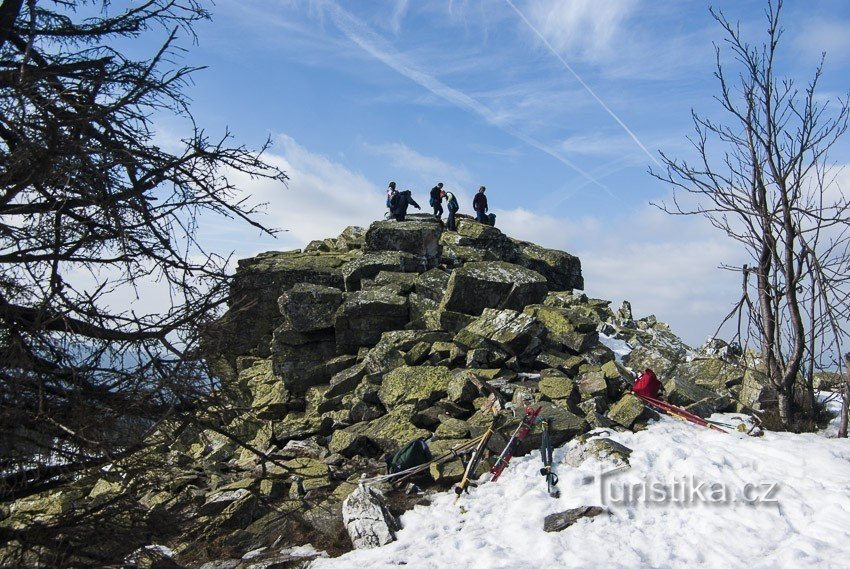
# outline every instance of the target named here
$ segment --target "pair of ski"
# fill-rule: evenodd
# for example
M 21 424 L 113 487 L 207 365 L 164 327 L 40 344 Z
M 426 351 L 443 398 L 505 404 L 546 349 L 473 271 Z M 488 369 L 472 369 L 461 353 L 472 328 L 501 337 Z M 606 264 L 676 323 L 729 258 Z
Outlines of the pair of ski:
M 535 409 L 527 408 L 523 419 L 510 438 L 494 464 L 490 469 L 492 476 L 491 480 L 496 481 L 509 463 L 515 451 L 530 432 L 536 423 L 541 407 Z M 493 420 L 472 455 L 459 484 L 454 488 L 457 495 L 456 502 L 465 491 L 467 492 L 470 485 L 474 485 L 475 472 L 483 457 L 484 452 L 495 430 L 500 416 L 495 414 Z
M 712 421 L 703 418 L 682 408 L 658 399 L 634 393 L 637 397 L 656 410 L 679 419 L 687 421 L 697 425 L 705 427 L 728 434 L 727 430 L 719 426 Z

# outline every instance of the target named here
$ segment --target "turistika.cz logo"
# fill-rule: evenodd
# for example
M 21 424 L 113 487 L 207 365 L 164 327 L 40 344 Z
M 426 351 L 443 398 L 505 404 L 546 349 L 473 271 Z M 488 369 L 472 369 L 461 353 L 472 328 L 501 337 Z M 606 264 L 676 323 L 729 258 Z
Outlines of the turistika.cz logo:
M 779 484 L 775 482 L 749 482 L 735 486 L 726 483 L 701 480 L 692 474 L 669 477 L 665 480 L 648 476 L 637 479 L 632 478 L 626 479 L 616 476 L 629 467 L 619 467 L 611 470 L 601 471 L 597 478 L 599 485 L 601 504 L 612 507 L 643 504 L 650 505 L 662 505 L 667 504 L 687 506 L 698 505 L 725 505 L 729 504 L 766 505 L 778 504 Z

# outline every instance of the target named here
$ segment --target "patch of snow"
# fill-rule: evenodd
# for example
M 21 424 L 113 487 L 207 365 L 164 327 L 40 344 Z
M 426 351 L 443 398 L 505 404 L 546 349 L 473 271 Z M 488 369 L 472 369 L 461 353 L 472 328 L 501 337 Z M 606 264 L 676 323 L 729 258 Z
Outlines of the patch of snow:
M 609 433 L 610 438 L 632 449 L 630 469 L 605 478 L 598 471 L 570 468 L 560 462 L 568 448 L 555 449 L 555 463 L 562 497 L 554 499 L 547 494 L 539 452 L 515 459 L 497 483 L 484 481 L 456 503 L 453 491 L 437 495 L 430 506 L 418 506 L 401 517 L 403 528 L 395 542 L 381 548 L 355 551 L 334 559 L 316 560 L 310 568 L 382 568 L 403 565 L 420 568 L 461 567 L 489 568 L 620 567 L 675 567 L 692 566 L 766 568 L 781 567 L 841 567 L 850 559 L 850 441 L 811 434 L 767 433 L 758 439 L 739 433 L 723 434 L 664 417 L 640 433 Z M 603 493 L 603 488 L 647 487 L 648 483 L 670 484 L 690 478 L 692 482 L 721 486 L 729 495 L 722 503 L 668 499 L 668 503 L 653 503 L 649 500 L 616 501 L 616 492 Z M 611 514 L 583 520 L 560 533 L 543 532 L 544 517 L 577 506 L 604 505 Z M 713 419 L 733 423 L 733 415 L 717 414 Z M 749 503 L 744 497 L 762 497 L 760 503 Z
M 622 363 L 624 357 L 630 354 L 633 348 L 625 341 L 599 333 L 599 341 L 614 352 L 617 363 Z

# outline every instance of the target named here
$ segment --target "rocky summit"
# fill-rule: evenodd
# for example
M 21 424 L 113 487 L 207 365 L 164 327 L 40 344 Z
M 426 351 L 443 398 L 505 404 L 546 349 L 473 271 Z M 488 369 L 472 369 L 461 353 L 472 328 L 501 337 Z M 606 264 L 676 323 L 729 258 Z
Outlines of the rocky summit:
M 465 467 L 461 457 L 433 466 L 414 479 L 415 486 L 361 481 L 387 472 L 383 457 L 416 438 L 426 439 L 435 457 L 482 434 L 496 412 L 502 419 L 488 448 L 497 455 L 529 406 L 542 407 L 540 416 L 550 418 L 552 443 L 560 445 L 595 428 L 640 430 L 656 415 L 628 392 L 635 372 L 651 366 L 664 382 L 670 401 L 703 416 L 715 411 L 759 409 L 772 397 L 756 372 L 745 372 L 717 340 L 695 352 L 652 316 L 635 319 L 627 302 L 614 311 L 610 302 L 586 296 L 579 258 L 508 237 L 499 230 L 462 217 L 453 233 L 431 216 L 412 215 L 407 222 L 379 221 L 367 229 L 349 226 L 339 237 L 310 242 L 302 251 L 270 252 L 240 261 L 231 288 L 228 311 L 209 330 L 203 347 L 217 378 L 219 422 L 204 430 L 178 431 L 155 450 L 163 459 L 131 480 L 111 476 L 82 480 L 75 491 L 49 492 L 14 504 L 1 523 L 8 528 L 27 519 L 45 519 L 75 501 L 129 498 L 140 515 L 154 518 L 162 524 L 140 548 L 140 555 L 155 551 L 179 565 L 214 567 L 303 567 L 316 555 L 337 555 L 354 547 L 373 547 L 394 539 L 398 514 L 459 481 Z M 534 429 L 516 453 L 520 455 L 540 446 L 540 434 Z M 622 359 L 611 349 L 628 343 L 630 353 Z

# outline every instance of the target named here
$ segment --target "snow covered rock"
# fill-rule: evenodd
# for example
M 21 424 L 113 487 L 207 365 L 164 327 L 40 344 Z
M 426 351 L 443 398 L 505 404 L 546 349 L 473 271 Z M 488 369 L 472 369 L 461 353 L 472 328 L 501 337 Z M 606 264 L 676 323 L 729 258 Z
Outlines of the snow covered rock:
M 573 445 L 561 461 L 571 467 L 578 468 L 588 460 L 593 459 L 601 463 L 606 467 L 616 468 L 629 466 L 629 456 L 633 453 L 631 449 L 609 438 L 592 438 Z
M 388 509 L 385 503 L 382 493 L 377 489 L 364 485 L 360 485 L 343 502 L 342 510 L 343 520 L 355 549 L 373 548 L 382 546 L 396 540 L 395 533 L 400 527 L 398 522 Z

